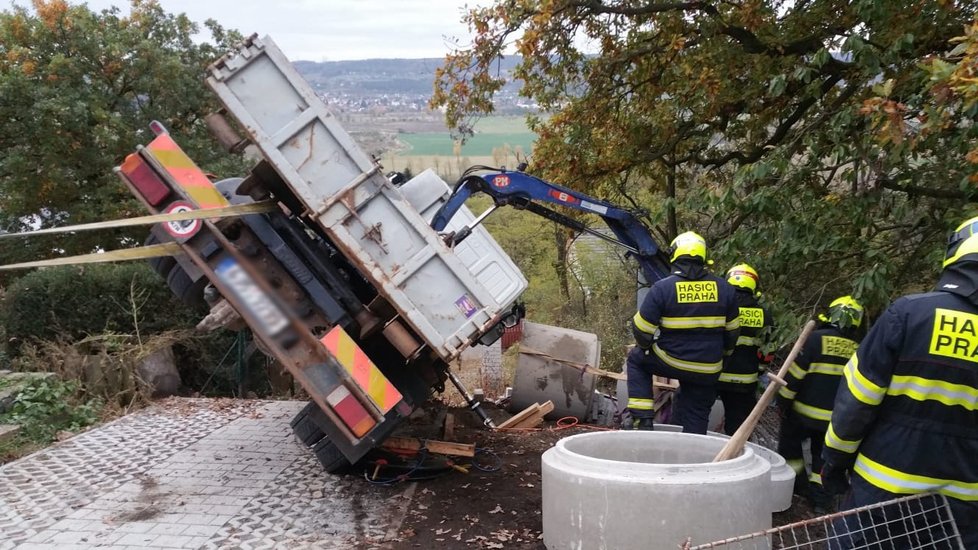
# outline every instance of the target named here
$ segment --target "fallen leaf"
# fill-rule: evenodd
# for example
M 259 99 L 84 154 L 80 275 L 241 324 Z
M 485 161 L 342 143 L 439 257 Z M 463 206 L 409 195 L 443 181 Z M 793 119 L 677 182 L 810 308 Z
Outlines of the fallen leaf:
M 449 533 L 453 530 L 451 529 L 437 529 L 435 532 L 436 535 L 441 535 Z
M 495 508 L 488 513 L 493 514 L 501 513 L 504 511 L 503 510 L 500 505 L 497 504 Z

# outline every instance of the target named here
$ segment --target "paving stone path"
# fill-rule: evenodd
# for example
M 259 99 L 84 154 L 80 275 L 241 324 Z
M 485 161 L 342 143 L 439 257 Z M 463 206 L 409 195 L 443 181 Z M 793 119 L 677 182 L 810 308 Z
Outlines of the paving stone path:
M 360 480 L 326 475 L 310 452 L 294 442 L 288 422 L 306 403 L 287 401 L 241 401 L 174 398 L 0 467 L 0 550 L 66 549 L 223 548 L 377 548 L 396 535 L 413 493 L 413 485 L 397 489 L 373 487 Z

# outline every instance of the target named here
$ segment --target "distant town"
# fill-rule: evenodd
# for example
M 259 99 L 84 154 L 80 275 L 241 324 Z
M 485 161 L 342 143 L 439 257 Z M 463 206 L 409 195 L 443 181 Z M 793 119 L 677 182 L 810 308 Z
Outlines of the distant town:
M 432 95 L 435 70 L 444 62 L 439 58 L 422 59 L 379 59 L 355 61 L 321 62 L 301 61 L 294 63 L 297 69 L 336 113 L 362 113 L 378 115 L 414 112 L 429 113 L 428 103 Z M 496 95 L 496 108 L 498 114 L 522 114 L 538 109 L 534 102 L 518 96 L 519 83 L 510 83 Z M 506 58 L 499 69 L 504 76 L 519 62 L 519 57 Z

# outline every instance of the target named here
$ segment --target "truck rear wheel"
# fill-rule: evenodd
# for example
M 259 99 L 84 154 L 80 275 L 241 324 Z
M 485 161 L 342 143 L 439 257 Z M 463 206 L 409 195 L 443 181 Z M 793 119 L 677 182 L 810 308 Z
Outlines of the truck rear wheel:
M 208 283 L 207 277 L 202 277 L 194 281 L 179 264 L 173 256 L 148 259 L 151 268 L 165 280 L 172 293 L 183 303 L 193 307 L 203 307 L 207 305 L 204 299 L 204 289 Z M 159 244 L 159 239 L 151 233 L 145 241 L 145 246 Z
M 327 473 L 334 474 L 342 474 L 347 473 L 352 469 L 352 465 L 339 450 L 329 439 L 325 432 L 320 428 L 320 424 L 330 421 L 315 402 L 310 402 L 295 416 L 290 424 L 297 439 L 305 446 L 310 447 Z
M 305 446 L 312 447 L 327 435 L 318 425 L 314 418 L 324 414 L 315 402 L 310 402 L 294 417 L 290 424 L 297 439 Z
M 339 475 L 350 473 L 354 467 L 339 450 L 329 439 L 328 436 L 321 439 L 312 449 L 318 460 L 327 473 Z

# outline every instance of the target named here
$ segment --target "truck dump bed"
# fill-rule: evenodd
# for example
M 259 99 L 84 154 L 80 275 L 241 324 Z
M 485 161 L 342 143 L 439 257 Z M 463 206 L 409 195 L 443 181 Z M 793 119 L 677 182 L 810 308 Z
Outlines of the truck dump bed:
M 479 277 L 454 253 L 393 184 L 385 177 L 377 163 L 362 151 L 270 38 L 252 38 L 210 66 L 207 83 L 250 138 L 305 209 L 300 215 L 316 223 L 431 349 L 448 362 L 504 316 L 527 285 L 526 279 L 492 239 L 488 252 L 495 256 L 492 272 Z

